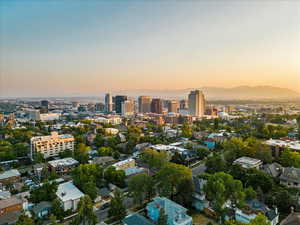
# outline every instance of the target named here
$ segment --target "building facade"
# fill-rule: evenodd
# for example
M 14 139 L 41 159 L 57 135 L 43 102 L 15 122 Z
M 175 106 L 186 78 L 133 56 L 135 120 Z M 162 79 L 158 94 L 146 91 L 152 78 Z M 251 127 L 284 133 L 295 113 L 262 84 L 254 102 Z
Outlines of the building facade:
M 119 95 L 117 96 L 115 96 L 115 109 L 116 113 L 121 114 L 122 112 L 122 103 L 128 99 L 127 96 Z
M 198 90 L 194 90 L 196 91 L 191 91 L 188 97 L 188 106 L 190 115 L 199 117 L 203 117 L 205 112 L 205 97 L 202 91 Z
M 152 113 L 161 114 L 163 113 L 163 103 L 162 99 L 154 98 L 156 99 L 152 99 L 151 104 L 151 111 Z
M 56 132 L 51 132 L 51 135 L 47 136 L 40 136 L 32 137 L 31 140 L 31 149 L 30 156 L 32 160 L 37 152 L 39 152 L 43 154 L 44 158 L 47 158 L 51 157 L 56 156 L 61 152 L 65 151 L 66 150 L 74 151 L 74 138 L 72 135 L 66 134 L 58 135 L 58 133 Z
M 109 93 L 108 92 L 105 96 L 105 111 L 108 112 L 112 112 L 113 110 L 113 104 L 112 95 Z
M 138 99 L 138 108 L 139 113 L 150 113 L 151 111 L 151 97 L 149 96 L 140 96 Z
M 168 103 L 168 112 L 172 112 L 177 113 L 179 108 L 179 102 L 176 100 L 170 100 Z
M 128 100 L 127 100 L 121 103 L 122 108 L 121 109 L 121 114 L 124 116 L 133 115 L 134 113 L 134 100 L 130 99 Z

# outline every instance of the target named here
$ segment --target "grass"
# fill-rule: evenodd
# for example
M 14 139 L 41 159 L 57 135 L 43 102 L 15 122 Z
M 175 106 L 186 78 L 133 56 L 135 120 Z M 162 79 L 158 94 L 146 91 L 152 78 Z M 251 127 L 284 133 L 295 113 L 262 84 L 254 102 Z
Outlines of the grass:
M 203 214 L 200 213 L 196 211 L 192 211 L 190 215 L 192 216 L 193 220 L 193 224 L 196 225 L 208 225 L 206 224 L 210 222 L 214 225 L 218 225 L 218 223 L 217 223 L 213 220 L 209 218 Z

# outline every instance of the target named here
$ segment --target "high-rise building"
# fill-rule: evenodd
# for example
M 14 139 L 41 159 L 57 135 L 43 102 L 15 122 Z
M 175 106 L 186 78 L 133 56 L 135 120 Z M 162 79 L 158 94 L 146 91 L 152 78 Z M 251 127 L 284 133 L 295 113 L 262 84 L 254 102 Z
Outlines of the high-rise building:
M 41 105 L 40 112 L 43 113 L 48 113 L 49 107 L 49 101 L 47 100 L 43 100 L 41 101 Z
M 195 91 L 191 91 L 188 97 L 188 106 L 190 115 L 194 116 L 203 117 L 205 112 L 205 98 L 203 92 L 199 90 L 193 90 Z
M 72 135 L 66 134 L 58 135 L 58 133 L 56 132 L 51 132 L 51 136 L 36 136 L 31 138 L 31 151 L 30 155 L 32 160 L 37 152 L 42 153 L 45 159 L 51 157 L 59 155 L 60 152 L 67 150 L 73 151 L 74 149 L 74 138 Z
M 188 108 L 188 100 L 183 99 L 183 100 L 180 101 L 180 109 L 187 110 Z
M 122 109 L 121 111 L 122 115 L 126 116 L 131 115 L 135 114 L 134 113 L 134 100 L 130 99 L 131 100 L 127 100 L 123 102 L 122 103 Z
M 152 99 L 151 104 L 151 111 L 152 113 L 161 114 L 163 113 L 163 103 L 162 99 L 154 98 L 156 99 Z
M 147 113 L 151 112 L 151 97 L 149 96 L 140 96 L 138 99 L 138 109 L 140 110 L 137 110 L 141 113 Z
M 36 121 L 40 120 L 40 111 L 35 109 L 29 109 L 26 111 L 28 119 L 31 120 Z
M 112 112 L 113 110 L 113 99 L 111 94 L 109 93 L 108 92 L 105 96 L 105 108 L 106 112 Z
M 95 110 L 98 112 L 102 112 L 106 110 L 106 106 L 102 103 L 96 103 L 95 106 Z
M 177 100 L 170 100 L 168 103 L 168 112 L 172 112 L 177 113 L 178 112 L 179 104 Z
M 122 112 L 122 103 L 127 100 L 127 96 L 119 95 L 117 96 L 115 96 L 115 109 L 116 113 L 117 113 L 121 114 Z

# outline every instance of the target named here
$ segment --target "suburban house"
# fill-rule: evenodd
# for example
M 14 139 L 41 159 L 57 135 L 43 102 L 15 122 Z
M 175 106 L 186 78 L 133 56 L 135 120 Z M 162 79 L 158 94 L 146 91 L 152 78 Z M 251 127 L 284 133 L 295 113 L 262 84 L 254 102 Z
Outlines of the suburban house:
M 109 156 L 104 156 L 100 157 L 95 157 L 92 162 L 92 163 L 102 166 L 107 166 L 112 164 L 116 161 L 113 157 Z
M 187 209 L 176 203 L 164 197 L 155 197 L 152 202 L 148 203 L 146 208 L 147 210 L 147 215 L 152 221 L 157 222 L 159 218 L 161 208 L 162 209 L 163 209 L 168 218 L 167 222 L 168 224 L 169 225 L 191 225 L 193 224 L 192 217 L 190 217 L 187 213 Z
M 269 208 L 263 203 L 257 200 L 252 200 L 250 201 L 246 201 L 246 202 L 245 206 L 241 209 L 237 208 L 235 210 L 235 220 L 239 221 L 240 222 L 248 224 L 253 219 L 259 214 L 257 213 L 261 213 L 267 217 L 271 224 L 272 225 L 276 225 L 279 221 L 279 214 L 277 208 L 275 208 L 275 210 Z
M 11 169 L 11 170 L 4 171 L 4 172 L 0 174 L 0 183 L 6 184 L 7 183 L 14 183 L 19 181 L 20 179 L 20 175 L 19 171 L 15 169 Z
M 74 185 L 72 181 L 70 181 L 58 185 L 58 188 L 56 194 L 59 200 L 61 201 L 64 211 L 71 209 L 73 211 L 75 211 L 77 208 L 78 202 L 81 200 L 79 199 L 85 195 Z
M 195 209 L 201 211 L 205 210 L 204 209 L 209 207 L 209 201 L 206 200 L 206 197 L 204 192 L 203 189 L 204 183 L 205 185 L 207 181 L 196 176 L 194 176 L 193 179 L 195 187 L 195 190 L 193 194 L 193 200 L 192 204 Z
M 48 164 L 50 169 L 57 172 L 58 173 L 66 173 L 70 171 L 73 168 L 79 165 L 79 162 L 76 160 L 70 157 L 67 158 L 54 160 L 48 162 Z
M 280 182 L 280 184 L 287 185 L 285 186 L 291 187 L 295 187 L 300 188 L 300 169 L 292 167 L 286 167 L 288 168 L 284 168 L 282 173 L 280 177 L 279 176 Z
M 35 205 L 32 209 L 32 210 L 37 217 L 42 218 L 48 216 L 48 215 L 50 212 L 52 206 L 51 202 L 45 201 L 43 201 Z
M 276 163 L 268 164 L 264 165 L 262 169 L 262 171 L 263 171 L 274 178 L 276 178 L 280 176 L 284 168 L 278 163 L 274 162 Z
M 9 199 L 1 200 L 0 201 L 0 224 L 14 224 L 17 220 L 23 208 L 22 205 L 22 201 L 16 198 L 7 198 Z
M 237 164 L 241 166 L 246 169 L 250 169 L 254 168 L 256 169 L 260 169 L 263 163 L 261 160 L 253 158 L 247 157 L 241 157 L 237 159 L 232 163 Z
M 153 223 L 149 220 L 143 216 L 137 213 L 135 213 L 130 215 L 129 215 L 122 220 L 123 224 L 124 225 L 154 225 L 154 223 Z

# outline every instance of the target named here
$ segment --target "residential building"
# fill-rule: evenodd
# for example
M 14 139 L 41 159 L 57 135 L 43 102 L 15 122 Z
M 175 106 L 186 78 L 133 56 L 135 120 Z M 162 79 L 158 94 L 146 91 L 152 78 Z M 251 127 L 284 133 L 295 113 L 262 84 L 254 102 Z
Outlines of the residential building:
M 113 104 L 112 95 L 109 93 L 108 92 L 105 96 L 105 111 L 108 112 L 112 112 L 113 110 Z
M 135 160 L 131 158 L 124 160 L 116 163 L 111 166 L 113 166 L 117 168 L 119 170 L 126 170 L 128 168 L 135 168 L 136 164 L 135 165 Z
M 112 164 L 116 161 L 113 157 L 109 156 L 105 156 L 101 157 L 96 157 L 93 159 L 93 163 L 96 164 L 100 165 L 101 166 L 107 166 Z
M 106 110 L 106 106 L 102 103 L 96 103 L 95 106 L 95 111 L 98 112 L 102 112 Z M 111 108 L 112 110 L 112 105 Z
M 23 209 L 22 206 L 22 201 L 14 197 L 3 200 L 0 200 L 0 217 L 8 213 L 16 211 L 21 211 Z
M 104 130 L 106 134 L 115 135 L 119 133 L 119 130 L 115 128 L 105 128 Z
M 31 149 L 30 156 L 33 161 L 33 159 L 35 154 L 38 152 L 43 154 L 44 158 L 47 158 L 51 157 L 56 156 L 61 152 L 68 150 L 73 151 L 74 149 L 74 138 L 72 135 L 66 134 L 58 135 L 58 133 L 56 132 L 51 132 L 51 136 L 40 136 L 32 137 L 31 140 Z
M 134 113 L 134 100 L 130 99 L 128 100 L 126 100 L 121 103 L 121 113 L 123 116 L 127 116 L 135 114 Z
M 266 216 L 269 221 L 272 224 L 270 225 L 274 225 L 278 224 L 279 220 L 279 214 L 277 208 L 273 209 L 268 208 L 265 204 L 257 200 L 252 200 L 250 201 L 246 201 L 245 205 L 242 209 L 236 208 L 235 211 L 235 220 L 246 224 L 250 223 L 252 219 L 253 219 L 260 213 Z
M 282 173 L 279 178 L 280 180 L 280 184 L 290 187 L 293 187 L 300 188 L 300 169 L 298 168 L 290 167 L 286 167 L 288 168 L 284 168 Z
M 70 181 L 58 185 L 57 191 L 56 194 L 61 203 L 64 210 L 65 211 L 70 209 L 73 211 L 75 211 L 80 200 L 84 195 L 73 183 L 74 182 Z
M 116 113 L 121 114 L 122 112 L 122 103 L 128 99 L 127 96 L 120 95 L 116 95 L 118 96 L 115 96 L 115 109 Z
M 247 169 L 253 168 L 258 169 L 260 169 L 263 163 L 261 160 L 248 157 L 241 157 L 237 159 L 232 163 L 240 165 L 244 168 Z
M 179 104 L 177 100 L 172 100 L 168 101 L 168 112 L 170 112 L 177 113 L 179 108 Z
M 148 203 L 146 208 L 147 210 L 147 215 L 152 221 L 157 222 L 159 218 L 161 208 L 162 209 L 163 209 L 168 218 L 167 220 L 167 224 L 170 225 L 191 225 L 193 224 L 192 217 L 190 217 L 187 213 L 187 209 L 176 203 L 164 197 L 155 197 L 152 202 Z
M 149 220 L 143 216 L 137 213 L 132 213 L 134 214 L 131 214 L 126 217 L 122 220 L 123 224 L 124 225 L 156 225 Z
M 76 160 L 70 157 L 62 159 L 61 159 L 49 161 L 48 164 L 50 169 L 56 171 L 58 173 L 66 173 L 70 171 L 73 168 L 79 165 L 79 162 Z
M 184 100 L 186 99 L 180 101 L 180 107 L 178 107 L 182 110 L 187 110 L 188 108 L 188 100 Z
M 264 165 L 262 169 L 263 171 L 274 178 L 278 178 L 281 175 L 284 168 L 278 163 L 274 162 L 276 163 L 268 164 Z
M 150 113 L 151 111 L 151 97 L 149 96 L 139 96 L 138 101 L 138 108 L 139 113 Z
M 18 170 L 14 169 L 10 169 L 12 170 L 3 171 L 5 172 L 0 173 L 0 183 L 4 184 L 9 183 L 14 183 L 19 181 L 20 179 L 21 174 L 20 174 Z
M 293 151 L 300 152 L 300 141 L 298 140 L 292 140 L 288 139 L 284 140 L 278 139 L 270 139 L 265 142 L 265 144 L 266 144 L 271 148 L 273 156 L 278 156 L 284 149 L 288 147 L 289 149 Z
M 42 113 L 44 114 L 40 114 L 40 120 L 43 121 L 48 121 L 59 120 L 60 114 L 58 113 Z
M 199 176 L 194 176 L 193 179 L 195 187 L 195 190 L 193 194 L 193 200 L 192 204 L 195 209 L 201 211 L 205 210 L 204 209 L 209 207 L 209 201 L 206 200 L 205 192 L 203 190 L 204 185 L 208 182 L 207 181 L 203 179 L 198 177 Z
M 195 91 L 191 91 L 188 97 L 188 106 L 190 114 L 190 115 L 198 117 L 203 117 L 205 112 L 205 98 L 203 92 L 202 92 L 199 90 L 193 90 Z
M 32 210 L 37 217 L 42 218 L 48 216 L 51 210 L 52 204 L 52 203 L 47 201 L 43 201 L 41 202 L 36 204 L 32 209 Z
M 163 113 L 163 103 L 162 99 L 157 98 L 153 98 L 155 99 L 152 99 L 151 104 L 151 111 L 152 113 L 161 114 Z

